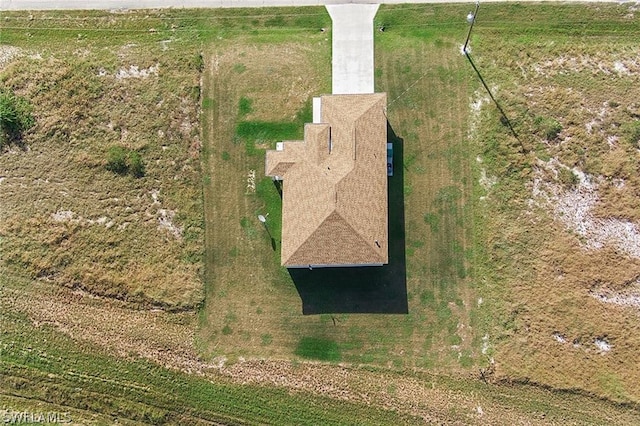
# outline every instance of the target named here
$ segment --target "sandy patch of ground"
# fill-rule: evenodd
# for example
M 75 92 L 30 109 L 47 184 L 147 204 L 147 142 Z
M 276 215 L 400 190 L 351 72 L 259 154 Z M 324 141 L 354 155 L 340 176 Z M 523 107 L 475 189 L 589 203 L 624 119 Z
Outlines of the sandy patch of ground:
M 22 53 L 21 49 L 13 46 L 7 45 L 0 45 L 0 69 L 1 69 L 8 65 L 14 58 L 18 56 Z
M 594 55 L 586 54 L 573 56 L 571 55 L 562 55 L 552 59 L 532 65 L 530 69 L 535 75 L 540 76 L 540 75 L 550 77 L 558 75 L 563 75 L 585 71 L 598 74 L 621 76 L 635 76 L 640 75 L 640 62 L 636 53 L 627 57 L 622 57 L 612 58 L 613 55 L 604 53 L 601 55 Z
M 174 224 L 174 220 L 176 213 L 175 211 L 166 209 L 158 209 L 158 230 L 165 230 L 172 234 L 176 239 L 180 239 L 182 236 L 183 228 Z
M 158 76 L 159 65 L 157 64 L 148 68 L 140 69 L 137 65 L 132 65 L 127 68 L 122 68 L 118 70 L 115 74 L 115 78 L 119 80 L 131 78 L 147 78 L 150 76 Z
M 611 351 L 613 346 L 606 336 L 597 337 L 591 341 L 589 345 L 583 343 L 580 338 L 575 338 L 571 340 L 564 334 L 556 331 L 557 332 L 552 333 L 552 338 L 558 343 L 563 345 L 567 344 L 571 345 L 567 349 L 577 350 L 581 350 L 588 353 L 594 349 L 599 353 L 604 354 Z
M 590 293 L 591 296 L 604 303 L 636 308 L 640 310 L 640 278 L 618 290 L 611 289 L 606 286 L 602 286 L 592 289 Z
M 570 169 L 554 158 L 547 162 L 539 161 L 538 163 L 532 191 L 533 195 L 533 202 L 550 210 L 556 219 L 565 225 L 566 229 L 577 234 L 580 238 L 583 248 L 591 250 L 597 250 L 609 246 L 621 251 L 633 258 L 640 258 L 640 232 L 638 224 L 628 221 L 611 218 L 599 218 L 594 216 L 593 210 L 598 200 L 598 177 L 588 175 L 575 168 L 571 170 L 577 178 L 577 183 L 573 188 L 567 189 L 558 183 L 545 180 L 544 175 L 550 173 L 557 176 L 561 168 Z
M 147 210 L 147 215 L 156 219 L 158 224 L 157 229 L 163 232 L 167 232 L 171 234 L 177 239 L 181 239 L 184 228 L 175 224 L 176 211 L 164 208 L 161 208 L 161 204 L 158 198 L 160 190 L 154 190 L 149 193 L 153 201 L 151 205 Z M 70 210 L 63 210 L 61 209 L 50 215 L 50 218 L 55 222 L 71 223 L 82 225 L 102 225 L 109 229 L 117 223 L 113 220 L 106 216 L 101 216 L 95 219 L 86 218 L 81 216 Z M 128 221 L 118 224 L 118 229 L 124 230 L 129 224 Z M 153 212 L 155 209 L 155 215 Z
M 597 348 L 602 352 L 609 352 L 611 349 L 611 344 L 604 338 L 599 338 L 601 337 L 594 339 L 594 343 Z
M 93 224 L 103 225 L 107 228 L 111 228 L 115 223 L 106 216 L 102 216 L 96 219 L 88 219 L 81 216 L 76 215 L 73 211 L 67 210 L 58 210 L 58 211 L 50 215 L 51 219 L 56 222 L 66 222 L 84 225 L 95 225 Z
M 486 95 L 483 96 L 480 91 L 476 91 L 470 101 L 469 111 L 470 111 L 468 122 L 468 138 L 471 139 L 475 137 L 478 125 L 480 121 L 480 116 L 482 107 L 490 102 L 490 98 Z

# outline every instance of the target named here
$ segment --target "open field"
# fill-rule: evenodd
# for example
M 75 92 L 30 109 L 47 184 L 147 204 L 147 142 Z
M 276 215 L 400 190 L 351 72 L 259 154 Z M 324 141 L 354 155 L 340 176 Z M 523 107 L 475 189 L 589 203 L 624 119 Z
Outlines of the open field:
M 60 30 L 36 31 L 24 37 L 25 31 L 2 30 L 2 86 L 31 101 L 37 124 L 25 137 L 22 146 L 11 146 L 0 154 L 0 244 L 2 267 L 28 273 L 31 277 L 109 297 L 174 309 L 192 309 L 201 303 L 203 295 L 201 282 L 203 229 L 199 154 L 200 148 L 199 113 L 199 52 L 195 46 L 168 34 L 117 32 L 105 39 L 103 32 L 79 28 L 75 32 Z M 107 169 L 110 150 L 118 147 L 138 154 L 144 165 L 144 176 L 121 175 Z M 44 12 L 27 21 L 27 25 L 63 25 Z M 17 17 L 2 23 L 22 25 L 22 18 Z
M 640 416 L 637 411 L 583 395 L 552 391 L 533 386 L 485 383 L 473 377 L 391 370 L 385 368 L 341 366 L 320 363 L 256 360 L 223 366 L 202 362 L 195 352 L 192 342 L 196 318 L 193 314 L 134 310 L 121 301 L 106 302 L 66 290 L 58 291 L 44 283 L 3 275 L 0 279 L 1 373 L 0 410 L 65 413 L 77 424 L 169 424 L 313 424 L 329 422 L 333 424 L 422 424 L 426 422 L 464 424 L 567 424 L 636 424 Z
M 472 44 L 475 61 L 497 93 L 519 137 L 519 142 L 496 128 L 496 118 L 489 116 L 490 108 L 481 107 L 477 132 L 486 203 L 486 269 L 481 274 L 487 283 L 484 299 L 494 301 L 498 320 L 488 332 L 488 341 L 495 347 L 496 375 L 514 380 L 531 381 L 560 388 L 583 389 L 614 400 L 640 402 L 639 372 L 640 328 L 639 292 L 640 262 L 638 231 L 638 153 L 640 117 L 638 109 L 640 70 L 638 45 L 632 40 L 639 27 L 634 7 L 598 8 L 586 8 L 583 19 L 588 25 L 566 26 L 569 16 L 559 10 L 553 18 L 541 12 L 540 19 L 549 19 L 553 30 L 538 28 L 538 24 L 524 23 L 508 28 L 496 28 L 488 17 L 486 26 L 480 17 Z M 521 10 L 515 4 L 504 12 Z
M 0 29 L 0 83 L 32 102 L 38 125 L 23 140 L 0 154 L 0 405 L 14 410 L 65 411 L 78 423 L 258 424 L 414 424 L 426 422 L 473 424 L 639 424 L 638 337 L 640 250 L 636 242 L 638 138 L 638 23 L 633 5 L 483 6 L 471 41 L 472 58 L 503 107 L 518 137 L 510 133 L 460 50 L 467 30 L 464 20 L 468 5 L 381 7 L 375 22 L 386 30 L 376 33 L 376 90 L 388 92 L 389 137 L 396 143 L 396 174 L 390 181 L 391 265 L 373 273 L 289 273 L 279 266 L 280 202 L 277 187 L 263 177 L 264 151 L 278 140 L 301 138 L 303 123 L 311 118 L 310 97 L 330 91 L 330 19 L 323 8 L 204 11 L 176 11 L 4 14 Z M 142 178 L 108 169 L 112 146 L 140 154 L 146 169 Z M 256 215 L 268 213 L 266 229 Z

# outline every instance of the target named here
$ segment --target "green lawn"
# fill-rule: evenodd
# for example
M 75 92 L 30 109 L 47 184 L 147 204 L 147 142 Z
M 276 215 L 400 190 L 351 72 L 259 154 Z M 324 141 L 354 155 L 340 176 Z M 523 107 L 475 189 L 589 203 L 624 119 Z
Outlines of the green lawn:
M 390 181 L 391 214 L 392 266 L 380 273 L 375 270 L 337 273 L 291 274 L 279 266 L 279 250 L 281 205 L 276 186 L 264 174 L 264 151 L 279 140 L 301 138 L 304 120 L 310 120 L 311 97 L 329 92 L 330 41 L 324 33 L 304 31 L 290 42 L 268 45 L 269 56 L 252 48 L 261 38 L 248 36 L 214 48 L 205 55 L 216 66 L 210 75 L 205 75 L 204 99 L 214 99 L 210 113 L 203 118 L 209 141 L 205 168 L 210 171 L 211 191 L 205 186 L 205 204 L 212 208 L 209 217 L 207 301 L 198 336 L 201 349 L 208 357 L 273 356 L 300 356 L 320 359 L 410 367 L 466 368 L 485 364 L 471 320 L 475 303 L 472 263 L 473 253 L 472 166 L 473 154 L 465 137 L 469 95 L 476 84 L 455 44 L 464 34 L 464 26 L 455 25 L 431 36 L 408 33 L 390 21 L 385 32 L 376 34 L 377 90 L 389 93 L 389 123 L 396 139 L 397 174 Z M 286 79 L 266 77 L 278 73 L 290 75 L 289 56 L 297 56 L 296 73 L 306 77 L 291 90 Z M 311 342 L 321 342 L 332 351 L 301 350 Z M 422 219 L 431 213 L 440 225 L 436 230 Z M 281 95 L 287 89 L 296 102 L 282 104 Z M 267 230 L 255 218 L 268 212 Z M 256 188 L 248 188 L 247 175 L 255 174 Z M 303 315 L 303 311 L 327 313 L 323 315 Z M 393 16 L 381 10 L 380 19 Z M 345 299 L 353 300 L 350 307 L 340 302 Z M 338 318 L 331 317 L 332 312 L 342 313 Z M 384 290 L 392 281 L 393 291 Z M 445 125 L 439 117 L 449 117 Z M 378 315 L 382 312 L 404 314 Z

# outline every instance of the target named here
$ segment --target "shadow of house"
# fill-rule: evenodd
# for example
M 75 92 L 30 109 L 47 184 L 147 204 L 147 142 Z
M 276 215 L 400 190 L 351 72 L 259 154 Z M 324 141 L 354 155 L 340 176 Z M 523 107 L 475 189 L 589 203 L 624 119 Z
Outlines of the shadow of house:
M 302 300 L 302 310 L 304 315 L 331 313 L 363 313 L 408 314 L 406 274 L 404 207 L 404 195 L 403 140 L 398 137 L 387 121 L 387 140 L 394 145 L 394 176 L 390 177 L 388 183 L 388 209 L 389 263 L 383 266 L 317 268 L 311 269 L 287 269 Z

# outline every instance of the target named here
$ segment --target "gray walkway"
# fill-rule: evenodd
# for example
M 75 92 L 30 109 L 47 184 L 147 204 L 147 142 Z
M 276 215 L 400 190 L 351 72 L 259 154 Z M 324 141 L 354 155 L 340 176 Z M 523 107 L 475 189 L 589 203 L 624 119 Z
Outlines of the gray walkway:
M 374 93 L 374 62 L 373 19 L 378 9 L 379 4 L 342 4 L 340 5 L 327 5 L 326 7 L 332 19 L 332 94 L 340 94 Z

